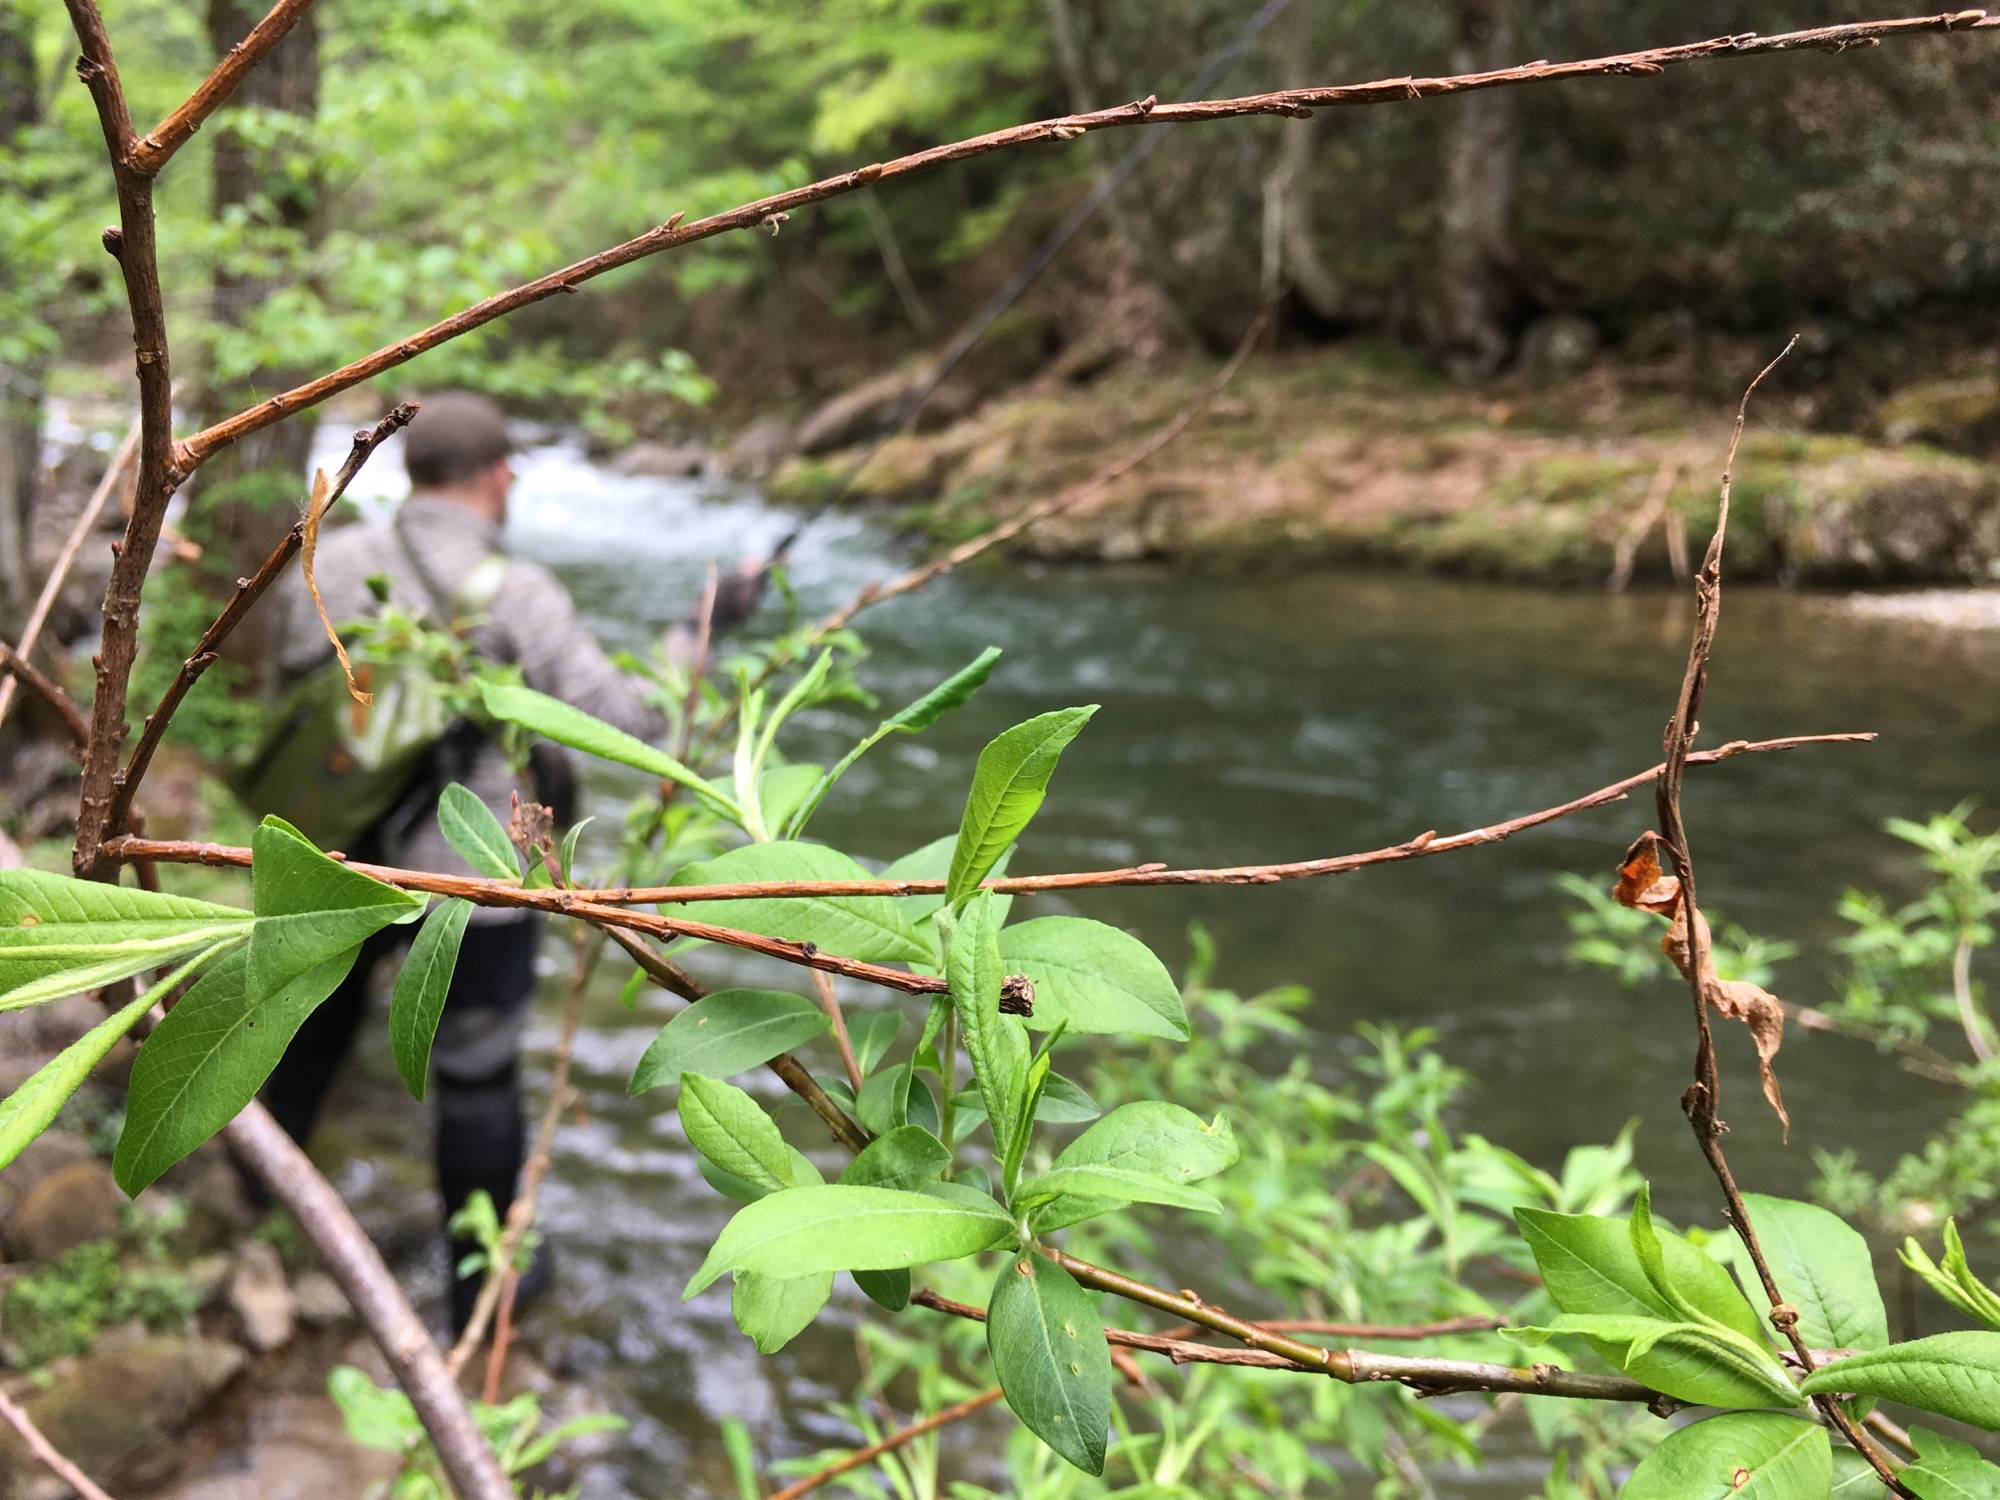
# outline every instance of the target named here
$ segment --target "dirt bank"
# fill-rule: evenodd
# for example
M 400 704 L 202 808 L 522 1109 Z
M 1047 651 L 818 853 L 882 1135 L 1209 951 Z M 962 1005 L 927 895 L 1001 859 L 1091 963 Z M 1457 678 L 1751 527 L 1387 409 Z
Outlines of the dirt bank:
M 1711 526 L 1732 411 L 1685 398 L 1635 370 L 1601 367 L 1540 389 L 1522 383 L 1474 393 L 1447 386 L 1400 358 L 1367 351 L 1260 356 L 1174 447 L 1090 502 L 1035 527 L 1018 545 L 1027 555 L 1066 560 L 1156 559 L 1217 568 L 1366 561 L 1561 584 L 1601 582 L 1627 552 L 1636 577 L 1668 576 L 1685 539 L 1696 551 Z M 1737 466 L 1730 560 L 1735 574 L 1812 584 L 1981 583 L 2000 577 L 2000 463 L 1919 443 L 1798 430 L 1808 401 L 1777 394 L 1759 404 Z M 1211 369 L 1191 366 L 1167 371 L 1116 370 L 1088 382 L 1053 371 L 943 428 L 897 439 L 866 465 L 854 490 L 858 502 L 897 506 L 906 523 L 939 541 L 959 540 L 1082 478 L 1136 446 L 1190 402 Z M 853 447 L 785 460 L 768 482 L 778 497 L 809 501 L 861 451 Z M 1939 429 L 1903 420 L 1895 434 Z

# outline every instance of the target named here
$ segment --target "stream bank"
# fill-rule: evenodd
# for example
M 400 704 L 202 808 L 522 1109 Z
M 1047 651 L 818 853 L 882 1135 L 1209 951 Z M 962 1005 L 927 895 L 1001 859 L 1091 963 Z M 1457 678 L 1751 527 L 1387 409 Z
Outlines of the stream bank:
M 1147 558 L 1217 572 L 1362 563 L 1523 582 L 1602 584 L 1628 553 L 1632 577 L 1668 579 L 1711 530 L 1734 405 L 1696 398 L 1673 372 L 1605 362 L 1549 380 L 1522 374 L 1476 391 L 1453 386 L 1393 352 L 1356 349 L 1260 354 L 1168 451 L 1074 509 L 1036 525 L 1015 544 L 1019 553 L 1050 562 L 1126 562 Z M 1981 584 L 2000 579 L 2000 472 L 1989 447 L 2000 382 L 1978 375 L 1911 387 L 1882 402 L 1863 436 L 1807 431 L 1813 397 L 1780 393 L 1759 399 L 1737 463 L 1729 563 L 1734 577 L 1823 586 Z M 1130 453 L 1195 399 L 1212 368 L 1187 364 L 1147 369 L 1066 359 L 943 426 L 895 438 L 864 463 L 852 487 L 855 501 L 893 509 L 900 524 L 939 544 L 964 540 Z M 739 470 L 776 463 L 767 485 L 777 500 L 810 504 L 864 457 L 866 435 L 893 413 L 910 380 L 889 376 L 835 398 L 789 431 L 759 423 L 733 452 Z

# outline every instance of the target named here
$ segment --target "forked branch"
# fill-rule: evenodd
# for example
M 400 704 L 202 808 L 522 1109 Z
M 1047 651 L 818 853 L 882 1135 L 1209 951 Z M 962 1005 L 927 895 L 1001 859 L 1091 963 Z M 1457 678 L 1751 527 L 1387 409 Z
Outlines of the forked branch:
M 144 177 L 155 177 L 177 150 L 191 138 L 210 115 L 223 105 L 251 70 L 285 37 L 310 8 L 314 0 L 279 0 L 269 13 L 222 59 L 188 99 L 145 136 L 134 143 L 128 158 L 133 171 Z

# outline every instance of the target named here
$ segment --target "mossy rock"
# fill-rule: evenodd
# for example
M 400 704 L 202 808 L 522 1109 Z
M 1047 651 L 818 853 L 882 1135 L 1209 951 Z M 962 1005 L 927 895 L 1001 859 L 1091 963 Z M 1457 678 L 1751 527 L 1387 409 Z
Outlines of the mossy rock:
M 2000 456 L 2000 372 L 1985 371 L 1963 376 L 1925 381 L 1901 390 L 1884 402 L 1876 414 L 1876 429 L 1892 445 L 1919 442 L 1983 457 Z

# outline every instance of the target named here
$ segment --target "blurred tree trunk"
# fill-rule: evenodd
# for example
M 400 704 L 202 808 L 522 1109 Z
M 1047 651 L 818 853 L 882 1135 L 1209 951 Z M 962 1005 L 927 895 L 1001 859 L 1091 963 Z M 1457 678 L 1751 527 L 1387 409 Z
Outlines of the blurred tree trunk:
M 262 301 L 296 279 L 283 270 L 287 256 L 258 254 L 272 238 L 310 247 L 321 235 L 318 175 L 309 168 L 309 124 L 296 137 L 261 141 L 229 127 L 226 113 L 214 134 L 212 208 L 218 222 L 241 213 L 252 254 L 233 264 L 226 254 L 213 276 L 213 318 L 221 328 L 243 327 Z M 252 434 L 205 465 L 200 476 L 198 540 L 210 551 L 218 583 L 252 572 L 294 522 L 305 487 L 314 420 L 307 414 Z M 274 110 L 309 121 L 318 113 L 319 77 L 316 18 L 310 9 L 264 61 L 245 78 L 230 106 Z M 243 381 L 211 380 L 200 398 L 204 421 L 214 421 L 296 382 L 307 373 L 273 362 Z M 218 60 L 245 37 L 267 7 L 230 0 L 208 0 L 207 24 L 212 48 Z M 259 610 L 231 638 L 229 656 L 252 663 L 262 661 L 269 611 Z M 260 261 L 279 267 L 273 272 L 245 272 L 241 265 Z
M 1341 319 L 1349 310 L 1344 287 L 1320 255 L 1314 227 L 1315 200 L 1313 174 L 1320 121 L 1317 115 L 1283 124 L 1278 163 L 1266 186 L 1269 243 L 1265 262 L 1283 279 L 1315 315 L 1330 322 Z M 1278 35 L 1282 88 L 1305 88 L 1321 80 L 1313 76 L 1310 20 L 1312 8 L 1304 4 L 1293 4 Z
M 39 479 L 44 367 L 39 359 L 12 365 L 0 364 L 0 614 L 7 621 L 8 635 L 25 612 L 32 589 L 29 559 L 32 521 Z M 0 155 L 20 150 L 20 140 L 41 118 L 41 102 L 34 50 L 34 25 L 28 0 L 0 0 Z
M 1445 103 L 1450 115 L 1444 139 L 1444 179 L 1436 304 L 1432 313 L 1433 335 L 1454 378 L 1473 381 L 1496 372 L 1510 355 L 1516 300 L 1511 215 L 1513 197 L 1514 97 L 1510 89 L 1476 91 Z M 1453 0 L 1457 33 L 1450 64 L 1454 73 L 1483 72 L 1503 67 L 1513 61 L 1515 0 Z

